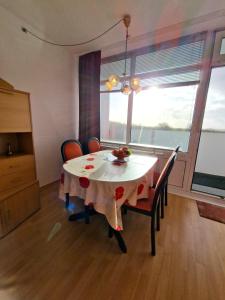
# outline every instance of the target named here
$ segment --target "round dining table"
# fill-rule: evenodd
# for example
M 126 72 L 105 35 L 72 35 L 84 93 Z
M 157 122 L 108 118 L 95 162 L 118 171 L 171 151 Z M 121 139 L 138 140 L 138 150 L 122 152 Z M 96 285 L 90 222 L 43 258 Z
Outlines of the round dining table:
M 121 207 L 126 201 L 131 205 L 135 206 L 139 199 L 148 198 L 148 190 L 153 184 L 154 170 L 157 161 L 157 157 L 148 155 L 138 154 L 132 154 L 123 161 L 118 160 L 111 154 L 111 150 L 105 150 L 89 154 L 67 161 L 63 166 L 63 173 L 61 177 L 60 192 L 60 197 L 65 199 L 65 194 L 68 202 L 70 196 L 76 196 L 82 199 L 85 206 L 93 206 L 95 210 L 105 216 L 111 228 L 116 232 L 122 231 L 123 227 L 121 213 Z M 74 215 L 76 216 L 76 210 Z M 76 197 L 74 201 L 76 202 Z

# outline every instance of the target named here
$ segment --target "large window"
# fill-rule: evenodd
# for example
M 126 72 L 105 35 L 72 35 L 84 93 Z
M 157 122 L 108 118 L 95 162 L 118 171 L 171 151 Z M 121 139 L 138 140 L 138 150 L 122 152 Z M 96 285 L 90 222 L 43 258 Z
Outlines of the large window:
M 225 158 L 224 154 L 225 142 L 225 87 L 224 83 L 225 79 L 225 66 L 220 66 L 222 67 L 213 68 L 209 85 L 208 93 L 205 111 L 197 157 L 193 180 L 192 190 L 199 191 L 219 196 L 225 198 Z
M 204 49 L 205 33 L 195 35 L 183 38 L 178 41 L 171 41 L 158 45 L 144 48 L 131 52 L 128 61 L 128 76 L 138 76 L 141 80 L 142 91 L 137 94 L 133 93 L 128 96 L 124 96 L 120 91 L 115 88 L 112 92 L 107 92 L 104 87 L 104 83 L 108 76 L 113 73 L 119 75 L 123 73 L 123 67 L 124 61 L 122 56 L 112 57 L 103 60 L 101 68 L 101 140 L 104 141 L 119 143 L 126 143 L 144 147 L 159 147 L 172 148 L 179 144 L 182 151 L 187 152 L 188 148 L 194 108 L 197 90 L 200 80 L 200 74 Z
M 114 93 L 105 93 L 101 94 L 100 105 L 101 109 L 100 113 L 101 125 L 100 129 L 101 135 L 101 140 L 109 142 L 119 142 L 126 143 L 127 116 L 128 102 L 128 96 L 124 96 L 121 92 L 116 92 Z
M 176 145 L 180 145 L 183 151 L 187 151 L 192 121 L 193 111 L 195 100 L 197 85 L 190 86 L 174 87 L 161 89 L 157 88 L 146 90 L 134 96 L 133 103 L 132 125 L 131 130 L 131 143 L 143 145 L 148 145 L 174 148 Z

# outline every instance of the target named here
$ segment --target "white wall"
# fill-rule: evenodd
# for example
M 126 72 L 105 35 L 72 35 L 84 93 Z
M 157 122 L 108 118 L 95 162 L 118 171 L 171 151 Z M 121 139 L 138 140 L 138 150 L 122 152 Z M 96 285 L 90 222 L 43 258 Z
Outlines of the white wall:
M 41 186 L 45 185 L 58 179 L 62 162 L 61 159 L 60 148 L 61 144 L 65 139 L 77 137 L 77 130 L 75 120 L 77 113 L 77 100 L 75 94 L 75 89 L 77 93 L 77 59 L 69 53 L 66 49 L 45 44 L 25 34 L 20 30 L 21 26 L 26 26 L 23 21 L 14 16 L 4 9 L 0 7 L 0 77 L 10 83 L 17 89 L 29 92 L 31 97 L 31 105 L 33 124 L 34 143 L 36 156 L 36 161 L 38 178 Z
M 138 36 L 132 36 L 132 27 L 129 32 L 130 36 L 128 42 L 128 51 L 131 50 L 138 49 L 142 47 L 156 44 L 165 41 L 191 34 L 208 30 L 219 28 L 224 28 L 225 26 L 224 17 L 225 19 L 225 9 L 220 9 L 206 15 L 201 16 L 190 20 L 179 23 L 174 24 L 154 31 L 154 28 L 149 28 L 149 33 Z M 120 53 L 124 51 L 124 41 L 107 46 L 102 49 L 102 57 L 106 57 Z

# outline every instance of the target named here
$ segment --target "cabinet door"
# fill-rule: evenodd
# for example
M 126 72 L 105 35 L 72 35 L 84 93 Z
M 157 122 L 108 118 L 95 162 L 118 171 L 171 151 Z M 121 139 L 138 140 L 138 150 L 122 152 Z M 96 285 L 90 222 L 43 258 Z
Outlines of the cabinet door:
M 15 92 L 0 90 L 0 132 L 31 132 L 31 123 L 30 112 L 29 99 L 28 94 L 24 93 Z
M 39 195 L 39 188 L 38 183 L 36 183 L 17 193 L 12 196 L 6 200 L 5 201 L 5 211 L 7 227 L 7 231 L 9 231 L 15 227 L 29 216 L 40 208 Z

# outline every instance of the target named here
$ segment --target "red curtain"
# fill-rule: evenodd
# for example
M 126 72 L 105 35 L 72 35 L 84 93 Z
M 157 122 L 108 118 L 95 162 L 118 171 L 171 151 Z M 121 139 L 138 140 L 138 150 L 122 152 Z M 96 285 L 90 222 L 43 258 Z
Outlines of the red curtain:
M 83 55 L 79 57 L 79 139 L 83 147 L 84 154 L 88 153 L 87 142 L 90 137 L 95 137 L 100 138 L 100 75 L 101 55 L 101 51 L 96 51 Z

